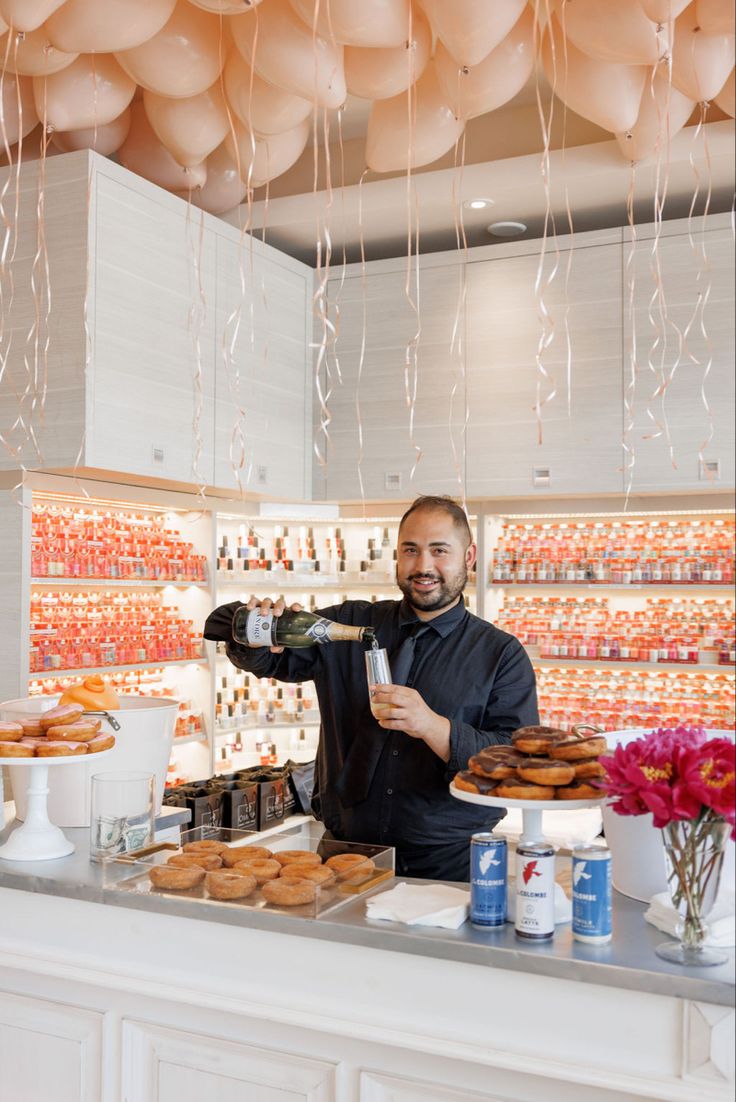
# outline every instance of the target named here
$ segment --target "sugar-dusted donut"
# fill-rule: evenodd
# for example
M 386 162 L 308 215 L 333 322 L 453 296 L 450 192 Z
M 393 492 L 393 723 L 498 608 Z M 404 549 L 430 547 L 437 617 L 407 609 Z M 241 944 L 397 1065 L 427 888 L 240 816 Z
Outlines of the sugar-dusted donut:
M 180 867 L 167 864 L 150 867 L 149 877 L 154 887 L 170 890 L 186 890 L 197 886 L 202 883 L 206 875 L 205 870 L 198 866 Z
M 272 851 L 265 847 L 252 845 L 224 847 L 220 854 L 226 867 L 234 867 L 235 865 L 248 860 L 261 860 L 270 859 L 272 855 Z
M 211 840 L 199 840 L 185 843 L 182 848 L 184 853 L 212 853 L 220 855 L 228 849 L 227 844 Z
M 323 865 L 315 866 L 310 866 L 298 863 L 292 863 L 280 868 L 280 875 L 282 879 L 303 879 L 319 885 L 327 885 L 335 882 L 335 873 L 330 869 Z
M 257 886 L 256 878 L 251 875 L 243 875 L 230 869 L 221 869 L 205 873 L 205 885 L 209 895 L 213 898 L 219 900 L 234 900 L 244 898 L 251 894 Z
M 281 877 L 277 879 L 264 883 L 261 889 L 264 898 L 270 903 L 283 907 L 296 906 L 311 903 L 316 899 L 317 886 L 306 879 L 291 877 Z
M 173 855 L 167 859 L 167 864 L 176 867 L 184 868 L 196 866 L 208 871 L 219 869 L 223 866 L 221 859 L 217 854 L 201 853 L 183 853 Z
M 257 884 L 261 885 L 271 880 L 278 878 L 281 872 L 282 867 L 277 861 L 269 859 L 244 861 L 232 866 L 232 871 L 242 875 L 247 875 L 255 877 Z
M 322 864 L 322 858 L 317 854 L 311 851 L 295 849 L 278 851 L 273 854 L 274 859 L 282 865 L 297 863 L 309 866 L 316 866 Z

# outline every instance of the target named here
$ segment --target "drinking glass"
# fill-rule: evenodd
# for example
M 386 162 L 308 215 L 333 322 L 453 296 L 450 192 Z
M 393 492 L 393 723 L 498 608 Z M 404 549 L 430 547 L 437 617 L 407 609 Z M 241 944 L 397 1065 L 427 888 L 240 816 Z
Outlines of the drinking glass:
M 90 859 L 95 862 L 102 862 L 123 853 L 138 849 L 152 843 L 154 836 L 154 808 L 155 774 L 142 772 L 111 772 L 92 775 L 91 782 Z
M 365 655 L 367 679 L 369 686 L 376 685 L 391 684 L 392 680 L 387 651 L 383 648 L 366 650 Z M 373 716 L 378 720 L 391 706 L 381 703 L 375 704 L 371 698 L 370 706 Z

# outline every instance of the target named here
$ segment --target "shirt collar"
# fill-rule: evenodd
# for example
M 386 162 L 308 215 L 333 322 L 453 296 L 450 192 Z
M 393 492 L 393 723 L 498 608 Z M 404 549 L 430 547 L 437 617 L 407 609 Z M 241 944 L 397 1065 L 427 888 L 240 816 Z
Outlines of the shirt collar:
M 406 598 L 401 601 L 399 608 L 399 626 L 403 628 L 410 625 L 421 624 L 432 629 L 443 638 L 448 636 L 467 614 L 463 599 L 446 612 L 430 621 L 420 620 L 415 611 Z

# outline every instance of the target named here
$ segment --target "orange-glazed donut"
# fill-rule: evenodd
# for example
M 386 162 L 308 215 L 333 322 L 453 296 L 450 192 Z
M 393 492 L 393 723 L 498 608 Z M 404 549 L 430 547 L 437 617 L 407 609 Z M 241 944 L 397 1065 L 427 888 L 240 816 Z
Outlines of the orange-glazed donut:
M 220 857 L 216 854 L 200 853 L 184 853 L 171 856 L 166 863 L 175 867 L 185 868 L 195 866 L 201 868 L 208 872 L 222 867 L 222 862 Z
M 270 859 L 272 855 L 272 851 L 266 847 L 246 845 L 246 846 L 237 847 L 233 846 L 224 848 L 220 855 L 222 856 L 225 867 L 233 867 L 237 864 L 250 860 L 261 860 Z
M 39 739 L 39 744 L 36 748 L 36 755 L 40 757 L 63 756 L 73 756 L 82 755 L 87 753 L 87 745 L 84 743 L 47 740 L 44 746 Z
M 322 864 L 322 858 L 317 854 L 311 851 L 294 849 L 279 851 L 273 854 L 274 859 L 278 861 L 280 865 L 287 865 L 293 863 L 298 863 L 307 866 L 316 866 Z
M 304 865 L 303 863 L 292 863 L 280 868 L 280 877 L 287 880 L 296 879 L 306 880 L 319 885 L 327 885 L 335 882 L 335 875 L 332 870 L 323 865 L 317 866 Z
M 24 729 L 21 723 L 7 722 L 0 722 L 0 742 L 13 742 L 20 741 L 24 734 Z
M 318 886 L 305 879 L 291 877 L 281 878 L 264 883 L 261 890 L 264 898 L 270 903 L 284 907 L 301 905 L 314 902 Z
M 57 725 L 63 725 L 74 722 L 80 719 L 84 712 L 82 704 L 67 704 L 60 705 L 41 714 L 39 721 L 42 730 L 46 731 L 50 727 Z
M 34 757 L 35 753 L 34 747 L 23 741 L 11 741 L 6 742 L 0 742 L 0 758 L 9 757 L 19 757 L 29 758 Z
M 247 897 L 254 891 L 257 885 L 256 877 L 249 875 L 243 875 L 235 872 L 230 868 L 205 873 L 205 885 L 210 896 L 215 899 L 222 900 L 233 900 Z
M 185 853 L 206 853 L 220 855 L 229 848 L 226 844 L 212 840 L 200 840 L 185 843 L 182 848 Z
M 149 877 L 154 887 L 170 890 L 186 890 L 201 884 L 205 877 L 205 870 L 198 866 L 192 866 L 184 868 L 167 864 L 150 867 Z
M 277 861 L 268 859 L 244 861 L 232 866 L 232 871 L 242 875 L 246 875 L 255 877 L 257 884 L 261 885 L 271 880 L 278 878 L 282 868 Z

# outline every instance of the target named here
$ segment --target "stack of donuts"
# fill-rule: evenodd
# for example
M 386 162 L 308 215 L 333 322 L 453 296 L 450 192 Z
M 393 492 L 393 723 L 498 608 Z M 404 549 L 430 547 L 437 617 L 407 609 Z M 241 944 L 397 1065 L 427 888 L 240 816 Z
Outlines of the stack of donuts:
M 0 722 L 0 758 L 20 758 L 72 756 L 97 753 L 109 749 L 116 744 L 113 734 L 101 732 L 101 721 L 91 716 L 85 716 L 82 704 L 64 704 L 40 714 L 20 719 L 16 722 Z
M 252 845 L 232 847 L 214 840 L 185 842 L 181 853 L 170 856 L 166 864 L 150 867 L 149 877 L 153 887 L 168 891 L 181 891 L 204 886 L 209 897 L 216 900 L 234 901 L 251 897 L 259 888 L 263 899 L 270 904 L 283 907 L 297 906 L 314 902 L 320 887 L 329 887 L 338 883 L 360 883 L 374 870 L 375 864 L 371 858 L 355 853 L 336 854 L 325 861 L 316 853 L 300 849 L 273 851 L 265 847 Z
M 468 770 L 459 772 L 454 779 L 454 786 L 463 791 L 510 800 L 573 800 L 602 798 L 603 793 L 596 783 L 605 776 L 605 771 L 598 759 L 607 749 L 606 739 L 597 728 L 582 724 L 569 732 L 544 726 L 531 726 L 518 729 L 512 734 L 511 745 L 492 745 L 468 759 Z M 584 731 L 594 732 L 587 736 Z

